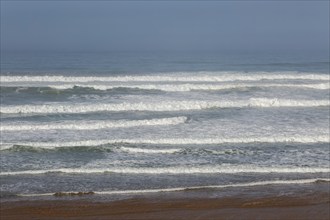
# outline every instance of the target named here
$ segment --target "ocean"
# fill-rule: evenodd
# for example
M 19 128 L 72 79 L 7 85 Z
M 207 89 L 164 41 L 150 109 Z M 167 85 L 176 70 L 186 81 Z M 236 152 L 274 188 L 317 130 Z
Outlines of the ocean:
M 204 189 L 276 184 L 304 183 L 330 179 L 330 152 L 329 145 L 330 103 L 329 58 L 327 54 L 307 52 L 296 53 L 256 52 L 235 52 L 86 52 L 1 52 L 1 143 L 0 147 L 1 165 L 0 180 L 1 200 L 25 198 L 51 197 L 56 192 L 93 192 L 104 196 L 115 195 L 119 196 L 163 192 L 178 192 L 190 189 Z

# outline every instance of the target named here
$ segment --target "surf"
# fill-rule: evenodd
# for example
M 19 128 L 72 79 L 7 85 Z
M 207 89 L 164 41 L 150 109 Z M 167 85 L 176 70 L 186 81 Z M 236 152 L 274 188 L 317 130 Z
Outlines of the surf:
M 96 77 L 84 76 L 56 76 L 52 75 L 40 76 L 1 76 L 1 83 L 24 82 L 26 83 L 31 82 L 50 82 L 73 83 L 100 82 L 218 82 L 241 81 L 249 81 L 272 80 L 329 80 L 329 75 L 323 74 L 288 72 L 254 72 L 248 73 L 226 72 L 202 72 L 177 72 L 169 74 L 167 73 L 161 73 L 158 75 L 145 75 L 133 76 L 131 75 L 110 77 L 100 76 Z M 180 75 L 187 75 L 185 76 L 178 76 Z
M 28 87 L 16 85 L 2 85 L 1 91 L 9 93 L 9 92 L 22 93 L 27 92 L 44 93 L 55 94 L 61 92 L 69 91 L 73 92 L 75 90 L 78 92 L 92 92 L 89 90 L 98 90 L 102 91 L 111 90 L 125 89 L 138 90 L 152 90 L 168 92 L 179 92 L 202 91 L 232 90 L 237 89 L 266 88 L 282 88 L 305 89 L 326 90 L 330 88 L 329 83 L 307 84 L 295 84 L 279 83 L 275 84 L 273 83 L 255 84 L 251 83 L 221 84 L 178 84 L 120 84 L 114 85 L 102 84 L 64 84 L 60 85 L 56 84 L 44 84 L 29 85 Z
M 72 195 L 79 195 L 79 193 L 85 195 L 92 195 L 96 194 L 101 195 L 106 195 L 129 194 L 145 194 L 152 193 L 171 192 L 175 192 L 191 190 L 212 189 L 232 188 L 239 187 L 253 187 L 257 186 L 276 185 L 283 185 L 306 184 L 316 184 L 320 182 L 329 182 L 330 180 L 329 178 L 312 178 L 310 179 L 305 179 L 283 180 L 279 180 L 261 181 L 253 182 L 241 183 L 222 185 L 205 185 L 199 186 L 181 187 L 167 188 L 151 189 L 129 190 L 124 190 L 102 191 L 91 191 L 86 193 L 76 192 L 61 192 L 61 195 L 66 196 Z M 25 197 L 48 196 L 56 196 L 57 193 L 40 193 L 38 194 L 18 194 L 18 196 Z
M 108 112 L 129 111 L 181 111 L 198 110 L 214 108 L 267 108 L 290 107 L 325 107 L 330 105 L 330 100 L 302 100 L 280 99 L 275 98 L 271 99 L 267 98 L 251 98 L 247 100 L 227 101 L 228 100 L 220 101 L 162 101 L 153 103 L 149 102 L 150 103 L 145 102 L 133 103 L 124 102 L 119 104 L 61 104 L 23 105 L 1 106 L 0 112 L 4 114 L 71 114 L 78 113 L 99 112 L 110 111 Z
M 67 147 L 74 147 L 83 146 L 88 147 L 105 145 L 110 144 L 141 144 L 164 145 L 192 145 L 223 144 L 266 143 L 329 143 L 330 141 L 330 137 L 327 135 L 312 136 L 294 135 L 296 136 L 289 135 L 291 136 L 273 136 L 251 137 L 239 137 L 233 138 L 219 137 L 199 139 L 187 138 L 175 138 L 153 139 L 120 139 L 98 140 L 87 140 L 67 142 L 29 142 L 7 143 L 0 143 L 0 150 L 4 150 L 12 148 L 15 146 L 26 146 L 38 148 L 52 149 L 56 148 Z
M 166 174 L 224 174 L 249 173 L 330 173 L 329 167 L 279 167 L 264 167 L 249 165 L 205 165 L 203 166 L 193 167 L 193 166 L 157 167 L 124 167 L 102 168 L 89 168 L 85 167 L 77 168 L 64 168 L 41 170 L 32 170 L 14 171 L 0 172 L 0 176 L 25 175 L 39 175 L 53 173 L 82 174 L 98 174 L 98 173 L 111 175 L 111 173 L 134 174 L 149 174 L 153 175 Z
M 29 130 L 27 131 L 48 130 L 94 130 L 103 129 L 120 128 L 124 128 L 144 126 L 158 126 L 175 125 L 185 123 L 188 117 L 173 117 L 171 118 L 166 118 L 143 120 L 121 120 L 113 121 L 105 120 L 75 121 L 68 121 L 44 123 L 37 123 L 25 124 L 21 123 L 17 124 L 8 124 L 2 123 L 0 127 L 0 131 L 24 131 Z

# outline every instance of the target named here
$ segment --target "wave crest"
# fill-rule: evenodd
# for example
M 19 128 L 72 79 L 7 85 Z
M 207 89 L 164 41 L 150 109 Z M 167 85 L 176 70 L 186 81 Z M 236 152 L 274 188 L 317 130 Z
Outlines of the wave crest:
M 174 117 L 170 118 L 166 118 L 143 120 L 135 120 L 129 121 L 125 120 L 111 121 L 75 121 L 56 123 L 50 123 L 28 124 L 13 124 L 9 125 L 3 124 L 0 127 L 0 131 L 20 131 L 27 130 L 31 131 L 40 130 L 56 130 L 60 129 L 79 130 L 94 130 L 98 129 L 121 128 L 128 127 L 145 126 L 149 126 L 172 125 L 176 125 L 181 123 L 185 123 L 188 117 Z
M 124 152 L 131 153 L 136 153 L 153 154 L 170 154 L 177 153 L 182 151 L 182 149 L 150 149 L 142 148 L 124 147 L 120 147 L 119 150 Z
M 166 139 L 121 139 L 99 140 L 91 140 L 68 142 L 33 142 L 11 143 L 1 143 L 0 149 L 3 150 L 9 149 L 16 145 L 22 146 L 26 146 L 52 149 L 62 147 L 73 147 L 84 146 L 89 147 L 94 146 L 98 146 L 110 144 L 143 144 L 166 145 L 192 145 L 215 144 L 229 144 L 243 143 L 241 144 L 250 143 L 330 143 L 330 138 L 328 135 L 312 136 L 301 136 L 274 136 L 256 137 L 234 138 L 216 138 L 194 139 L 188 138 Z
M 129 167 L 99 168 L 64 168 L 44 170 L 33 170 L 17 171 L 1 172 L 0 176 L 17 175 L 37 175 L 51 173 L 63 173 L 86 174 L 109 173 L 139 174 L 205 174 L 220 173 L 224 174 L 247 173 L 330 173 L 329 168 L 325 167 L 260 167 L 248 165 L 214 165 L 210 166 L 186 167 L 175 166 L 177 167 L 145 167 L 141 168 Z
M 28 87 L 15 85 L 16 86 L 10 86 L 1 85 L 1 92 L 23 92 L 32 93 L 30 92 L 40 93 L 57 94 L 61 91 L 69 91 L 73 90 L 81 92 L 90 92 L 90 90 L 99 90 L 103 91 L 108 90 L 118 90 L 122 89 L 133 90 L 152 90 L 170 92 L 178 92 L 201 91 L 214 91 L 221 90 L 238 89 L 261 88 L 300 88 L 322 90 L 326 90 L 330 88 L 329 83 L 309 84 L 270 84 L 266 83 L 262 84 L 250 84 L 252 83 L 244 84 L 241 83 L 237 84 L 219 84 L 221 85 L 213 84 L 130 84 L 111 85 L 101 84 L 65 84 L 57 85 L 59 84 L 51 85 L 53 84 L 39 85 L 29 85 Z
M 184 73 L 178 72 L 178 73 L 155 75 L 128 76 L 106 77 L 99 76 L 99 77 L 71 76 L 1 76 L 1 82 L 11 83 L 12 82 L 54 82 L 75 83 L 98 82 L 167 82 L 217 82 L 240 81 L 249 81 L 272 80 L 329 80 L 329 75 L 323 74 L 304 73 L 290 72 L 275 72 L 271 73 L 263 72 L 259 72 L 239 74 L 235 72 L 200 72 Z M 188 76 L 181 76 L 186 75 Z
M 309 107 L 330 106 L 330 100 L 301 100 L 281 99 L 273 98 L 275 99 L 261 98 L 252 98 L 248 100 L 228 101 L 166 101 L 154 103 L 131 103 L 109 104 L 83 104 L 41 105 L 25 105 L 5 106 L 1 106 L 0 112 L 6 114 L 66 114 L 95 112 L 108 111 L 180 111 L 197 110 L 213 108 L 232 108 L 255 107 Z

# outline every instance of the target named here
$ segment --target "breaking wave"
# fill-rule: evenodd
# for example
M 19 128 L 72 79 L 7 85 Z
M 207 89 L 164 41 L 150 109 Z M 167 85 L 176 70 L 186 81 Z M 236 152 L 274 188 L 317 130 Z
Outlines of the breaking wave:
M 207 174 L 220 173 L 224 174 L 247 173 L 328 173 L 330 172 L 329 168 L 325 167 L 262 167 L 247 165 L 207 165 L 209 166 L 187 167 L 180 166 L 172 167 L 142 167 L 138 168 L 134 167 L 126 167 L 104 168 L 64 168 L 44 170 L 33 170 L 17 171 L 1 172 L 0 176 L 17 175 L 37 175 L 51 173 L 59 173 L 82 174 L 112 173 L 135 174 Z
M 135 153 L 152 154 L 171 154 L 181 152 L 184 150 L 182 149 L 152 149 L 140 148 L 124 147 L 120 147 L 119 150 L 124 152 L 131 153 Z
M 76 87 L 85 88 L 90 88 L 98 90 L 107 90 L 119 88 L 125 88 L 147 90 L 158 90 L 170 92 L 184 92 L 198 90 L 198 91 L 203 90 L 225 90 L 232 89 L 257 88 L 263 88 L 276 87 L 283 88 L 281 87 L 288 88 L 303 88 L 323 90 L 329 89 L 330 87 L 329 83 L 321 83 L 319 84 L 240 84 L 224 85 L 202 84 L 159 84 L 137 85 L 115 85 L 111 86 L 107 85 L 86 85 L 82 84 L 72 85 L 49 85 L 50 88 L 59 89 L 72 89 Z
M 234 72 L 206 72 L 184 73 L 178 72 L 170 75 L 128 76 L 106 77 L 65 76 L 1 76 L 1 82 L 5 83 L 12 82 L 52 82 L 75 83 L 98 82 L 133 82 L 131 81 L 140 82 L 217 82 L 240 81 L 249 81 L 272 80 L 329 80 L 329 75 L 321 74 L 303 74 L 295 72 L 272 72 L 274 73 L 261 72 L 238 74 Z
M 124 84 L 120 85 L 90 84 L 80 84 L 44 85 L 37 85 L 34 87 L 29 84 L 29 87 L 21 86 L 6 86 L 2 85 L 1 90 L 3 92 L 28 92 L 56 94 L 60 91 L 67 91 L 76 90 L 82 92 L 90 92 L 90 90 L 109 90 L 126 89 L 130 89 L 135 91 L 136 89 L 143 90 L 157 90 L 169 92 L 177 92 L 200 91 L 212 91 L 221 90 L 255 88 L 271 88 L 269 87 L 278 88 L 300 88 L 322 90 L 326 90 L 330 88 L 330 83 L 308 84 L 266 84 L 268 83 L 260 84 L 244 84 L 240 83 L 238 84 L 223 84 L 219 85 L 215 84 L 142 84 L 130 85 Z
M 146 103 L 142 102 L 138 103 L 103 104 L 63 104 L 53 105 L 49 104 L 39 105 L 25 105 L 5 106 L 1 106 L 0 111 L 1 113 L 10 114 L 55 114 L 66 113 L 70 114 L 77 113 L 82 113 L 106 111 L 178 111 L 197 110 L 213 108 L 232 108 L 255 107 L 261 107 L 265 108 L 270 107 L 309 107 L 330 106 L 330 100 L 299 100 L 281 99 L 273 98 L 275 99 L 261 98 L 250 98 L 249 100 L 227 101 L 166 101 L 154 103 Z
M 165 118 L 145 120 L 135 120 L 129 121 L 125 120 L 111 121 L 75 121 L 51 123 L 27 124 L 13 124 L 9 125 L 3 124 L 0 127 L 0 131 L 20 131 L 27 130 L 31 131 L 40 130 L 56 130 L 60 129 L 79 130 L 94 130 L 98 129 L 121 128 L 125 127 L 148 126 L 172 125 L 183 123 L 187 120 L 187 117 L 173 117 L 171 118 Z
M 304 136 L 278 136 L 274 137 L 270 136 L 260 137 L 228 138 L 216 138 L 194 139 L 187 138 L 165 139 L 127 139 L 93 140 L 78 141 L 68 142 L 32 142 L 10 143 L 1 143 L 0 148 L 2 150 L 10 149 L 15 146 L 28 146 L 38 148 L 52 149 L 56 148 L 65 147 L 73 147 L 84 146 L 89 147 L 94 146 L 98 146 L 110 144 L 143 144 L 166 145 L 198 145 L 209 144 L 244 143 L 308 143 L 327 143 L 330 141 L 330 137 L 328 135 L 312 136 Z

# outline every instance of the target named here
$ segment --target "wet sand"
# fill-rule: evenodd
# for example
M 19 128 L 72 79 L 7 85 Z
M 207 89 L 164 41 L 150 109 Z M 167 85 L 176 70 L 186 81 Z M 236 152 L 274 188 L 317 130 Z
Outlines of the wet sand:
M 51 200 L 9 201 L 5 202 L 1 202 L 1 220 L 12 219 L 12 220 L 21 219 L 192 219 L 253 219 L 268 220 L 277 219 L 302 220 L 306 219 L 321 220 L 330 220 L 330 187 L 328 191 L 309 190 L 299 193 L 286 191 L 286 195 L 281 195 L 277 191 L 271 195 L 259 196 L 255 193 L 257 189 L 252 190 L 253 193 L 215 198 L 186 198 L 182 199 L 175 197 L 168 196 L 162 197 L 160 195 L 146 196 L 128 199 L 113 201 L 84 199 L 84 195 L 72 200 L 62 198 Z M 315 184 L 316 187 L 321 184 Z

